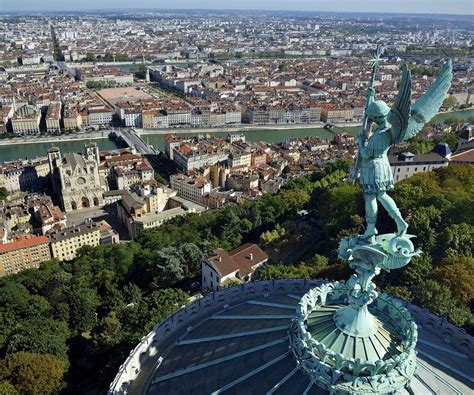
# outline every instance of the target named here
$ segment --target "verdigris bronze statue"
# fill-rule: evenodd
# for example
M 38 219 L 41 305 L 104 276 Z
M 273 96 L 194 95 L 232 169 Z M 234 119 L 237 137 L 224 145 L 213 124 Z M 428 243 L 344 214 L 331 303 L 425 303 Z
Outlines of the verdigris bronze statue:
M 403 72 L 399 92 L 391 109 L 383 100 L 375 100 L 374 80 L 381 53 L 379 46 L 372 60 L 372 74 L 368 89 L 364 120 L 359 137 L 359 152 L 351 176 L 353 183 L 360 173 L 360 184 L 364 193 L 366 218 L 367 226 L 363 237 L 372 241 L 377 232 L 376 226 L 378 206 L 377 201 L 385 208 L 397 226 L 397 233 L 400 237 L 406 233 L 408 225 L 402 216 L 395 202 L 386 192 L 394 188 L 393 177 L 387 155 L 391 146 L 415 136 L 422 128 L 439 110 L 450 88 L 452 77 L 451 61 L 446 62 L 439 76 L 430 88 L 412 107 L 411 102 L 411 73 L 407 66 L 403 65 Z M 373 122 L 377 125 L 376 130 L 369 136 Z
M 439 76 L 430 88 L 412 107 L 411 102 L 411 77 L 409 69 L 404 65 L 399 92 L 391 109 L 385 102 L 375 99 L 374 83 L 381 52 L 378 47 L 372 60 L 372 74 L 368 89 L 364 120 L 359 138 L 359 152 L 351 176 L 353 183 L 359 177 L 365 200 L 367 228 L 363 235 L 345 238 L 340 241 L 338 254 L 355 272 L 346 283 L 330 282 L 309 290 L 300 301 L 289 334 L 291 349 L 299 367 L 308 375 L 312 382 L 334 394 L 349 395 L 393 395 L 405 388 L 411 394 L 410 382 L 416 367 L 417 326 L 410 313 L 399 301 L 386 294 L 379 295 L 372 280 L 381 270 L 390 271 L 407 265 L 413 257 L 421 253 L 410 240 L 413 236 L 406 234 L 408 226 L 393 199 L 386 193 L 395 187 L 387 154 L 390 147 L 417 134 L 421 129 L 438 111 L 449 90 L 452 77 L 452 69 L 450 60 L 445 64 Z M 376 228 L 378 201 L 386 209 L 397 225 L 397 232 L 379 235 Z M 378 127 L 372 132 L 372 124 Z

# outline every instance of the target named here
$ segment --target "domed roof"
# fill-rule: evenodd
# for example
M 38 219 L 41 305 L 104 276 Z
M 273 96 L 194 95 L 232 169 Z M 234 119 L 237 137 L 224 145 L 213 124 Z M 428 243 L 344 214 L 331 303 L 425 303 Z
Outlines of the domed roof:
M 296 307 L 304 293 L 310 288 L 321 285 L 323 281 L 289 280 L 275 280 L 244 284 L 205 296 L 168 318 L 144 338 L 124 363 L 109 390 L 109 394 L 208 394 L 212 393 L 273 394 L 322 394 L 327 393 L 315 385 L 299 368 L 289 348 L 288 331 L 295 314 Z M 468 334 L 430 313 L 408 303 L 407 307 L 418 323 L 419 335 L 417 346 L 417 370 L 411 384 L 414 394 L 468 394 L 474 383 L 472 376 L 474 369 L 474 340 Z M 332 332 L 329 327 L 317 336 L 328 336 Z M 324 319 L 323 313 L 314 319 Z M 391 336 L 389 331 L 380 335 Z M 326 317 L 333 313 L 328 310 Z

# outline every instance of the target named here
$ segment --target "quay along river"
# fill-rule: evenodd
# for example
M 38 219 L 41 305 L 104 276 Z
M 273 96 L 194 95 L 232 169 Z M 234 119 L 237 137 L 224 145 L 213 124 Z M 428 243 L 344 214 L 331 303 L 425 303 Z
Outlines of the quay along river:
M 86 137 L 82 140 L 67 140 L 55 142 L 45 142 L 22 144 L 0 145 L 0 163 L 5 161 L 46 156 L 47 150 L 52 146 L 58 146 L 62 152 L 83 152 L 85 143 L 92 141 L 97 143 L 100 150 L 110 150 L 119 148 L 118 143 L 105 137 L 97 139 L 90 140 Z M 280 142 L 287 138 L 310 136 L 318 136 L 322 138 L 331 139 L 333 135 L 333 132 L 320 128 L 297 128 L 293 129 L 270 129 L 246 130 L 242 132 L 230 132 L 233 133 L 243 133 L 248 141 L 252 142 L 259 141 L 263 141 L 269 143 L 275 143 Z M 143 134 L 141 137 L 159 151 L 164 149 L 164 134 Z M 452 113 L 437 114 L 436 119 L 441 120 L 453 116 L 459 119 L 464 120 L 470 117 L 474 116 L 474 110 L 471 109 Z M 225 138 L 229 132 L 224 129 L 220 129 L 216 128 L 216 131 L 208 132 L 214 135 Z M 198 129 L 189 133 L 179 133 L 185 137 L 186 135 L 193 136 L 201 133 Z M 358 127 L 345 127 L 345 129 L 357 134 L 359 129 Z

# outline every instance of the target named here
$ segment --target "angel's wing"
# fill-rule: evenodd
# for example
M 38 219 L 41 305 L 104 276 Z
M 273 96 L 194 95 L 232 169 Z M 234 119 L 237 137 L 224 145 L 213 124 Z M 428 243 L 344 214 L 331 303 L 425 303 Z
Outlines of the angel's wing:
M 405 131 L 406 131 L 409 125 L 411 108 L 411 73 L 406 64 L 403 67 L 402 77 L 400 85 L 400 89 L 395 101 L 388 115 L 388 122 L 392 125 L 391 129 L 392 139 L 394 143 L 398 143 L 403 139 Z
M 437 114 L 444 100 L 447 96 L 450 88 L 453 75 L 452 72 L 452 64 L 450 58 L 442 69 L 438 77 L 428 90 L 413 106 L 406 130 L 402 135 L 400 141 L 409 139 L 415 136 L 423 127 L 427 123 Z

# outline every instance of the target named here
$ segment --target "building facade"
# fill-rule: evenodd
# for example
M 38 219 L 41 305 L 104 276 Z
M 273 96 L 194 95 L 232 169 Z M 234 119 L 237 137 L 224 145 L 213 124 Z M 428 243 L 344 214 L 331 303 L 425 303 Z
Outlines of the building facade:
M 38 268 L 41 263 L 50 259 L 51 259 L 51 255 L 49 245 L 49 240 L 47 236 L 39 236 L 27 239 L 4 244 L 0 244 L 0 277 L 20 272 L 25 269 L 34 268 Z
M 75 226 L 51 233 L 50 238 L 51 253 L 53 257 L 62 260 L 71 260 L 75 258 L 79 249 L 83 246 L 87 245 L 92 246 L 96 246 L 100 245 L 101 235 L 99 224 L 91 222 Z
M 55 147 L 48 150 L 48 158 L 52 177 L 53 189 L 60 196 L 62 207 L 66 212 L 77 210 L 94 206 L 104 206 L 103 191 L 101 185 L 99 173 L 99 152 L 96 143 L 85 144 L 85 154 L 72 153 L 68 153 L 61 155 L 59 148 Z
M 171 188 L 176 191 L 178 195 L 186 199 L 199 204 L 205 204 L 205 200 L 204 198 L 207 193 L 211 192 L 212 184 L 201 177 L 192 177 L 182 174 L 170 176 Z
M 268 261 L 268 255 L 255 244 L 247 243 L 227 253 L 224 249 L 216 249 L 213 255 L 209 257 L 202 262 L 202 287 L 203 291 L 218 291 L 233 282 L 246 282 L 250 281 L 255 271 Z

